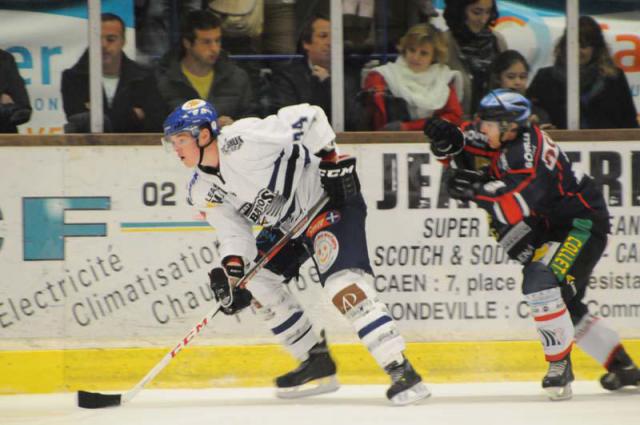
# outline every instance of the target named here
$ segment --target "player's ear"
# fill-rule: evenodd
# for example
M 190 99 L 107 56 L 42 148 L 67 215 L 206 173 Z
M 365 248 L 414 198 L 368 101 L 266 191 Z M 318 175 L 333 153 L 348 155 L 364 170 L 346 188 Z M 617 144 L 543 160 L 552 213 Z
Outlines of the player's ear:
M 205 147 L 209 145 L 212 141 L 212 135 L 211 131 L 207 128 L 201 128 L 199 133 L 198 136 L 198 146 L 203 147 Z

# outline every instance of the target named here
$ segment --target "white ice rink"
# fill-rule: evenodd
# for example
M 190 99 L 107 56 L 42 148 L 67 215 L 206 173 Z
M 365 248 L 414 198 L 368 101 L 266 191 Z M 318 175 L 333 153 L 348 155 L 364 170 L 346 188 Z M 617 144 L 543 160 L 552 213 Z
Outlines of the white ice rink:
M 267 425 L 374 425 L 378 424 L 399 425 L 555 425 L 623 425 L 640 423 L 640 391 L 635 390 L 610 393 L 602 390 L 596 382 L 577 382 L 573 384 L 574 396 L 571 401 L 549 402 L 536 382 L 485 384 L 429 384 L 433 395 L 422 404 L 405 407 L 391 407 L 384 397 L 385 386 L 343 386 L 336 393 L 294 401 L 275 399 L 272 388 L 248 388 L 193 390 L 144 390 L 127 405 L 105 409 L 87 410 L 77 408 L 74 394 L 0 396 L 0 425 L 37 425 L 41 424 L 88 425 L 248 425 L 252 424 Z

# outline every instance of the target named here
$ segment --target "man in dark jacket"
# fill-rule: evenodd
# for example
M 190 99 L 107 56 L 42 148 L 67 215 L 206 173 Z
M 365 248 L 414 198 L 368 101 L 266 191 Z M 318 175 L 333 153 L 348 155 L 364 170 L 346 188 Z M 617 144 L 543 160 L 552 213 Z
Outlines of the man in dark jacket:
M 207 10 L 196 10 L 187 14 L 181 25 L 180 52 L 177 54 L 170 52 L 163 57 L 156 71 L 160 92 L 168 109 L 173 109 L 191 99 L 198 98 L 206 100 L 215 105 L 219 115 L 218 124 L 222 126 L 229 124 L 238 119 L 257 115 L 257 103 L 247 73 L 236 65 L 224 57 L 221 47 L 222 32 L 220 19 Z
M 24 80 L 21 77 L 12 54 L 0 49 L 0 133 L 17 133 L 17 126 L 26 122 L 30 119 L 32 109 L 30 103 Z
M 151 70 L 129 59 L 122 50 L 125 42 L 125 24 L 117 15 L 106 13 L 102 15 L 102 26 L 101 30 L 103 70 L 102 77 L 105 132 L 158 132 L 162 130 L 162 121 L 166 111 L 158 92 L 156 81 Z M 89 107 L 89 64 L 88 51 L 85 52 L 76 64 L 63 72 L 61 88 L 64 109 L 68 122 L 65 126 L 65 132 L 90 132 Z
M 332 115 L 331 94 L 331 46 L 330 21 L 321 15 L 315 15 L 310 20 L 308 24 L 303 30 L 301 36 L 301 47 L 305 56 L 303 61 L 298 60 L 276 66 L 273 71 L 271 97 L 272 113 L 283 107 L 301 103 L 309 103 L 321 107 L 330 120 Z M 344 68 L 345 108 L 345 126 L 347 130 L 362 130 L 361 108 L 357 101 L 357 94 L 360 88 L 360 73 L 361 65 L 353 61 L 347 61 Z

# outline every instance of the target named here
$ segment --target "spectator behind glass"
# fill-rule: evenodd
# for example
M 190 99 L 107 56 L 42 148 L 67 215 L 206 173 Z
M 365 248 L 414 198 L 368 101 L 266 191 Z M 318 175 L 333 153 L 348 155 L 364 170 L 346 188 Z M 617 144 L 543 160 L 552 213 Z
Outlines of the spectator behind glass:
M 491 28 L 498 16 L 498 12 L 495 0 L 446 0 L 443 15 L 449 29 L 445 34 L 449 57 L 448 65 L 452 69 L 461 71 L 464 79 L 463 93 L 457 93 L 461 100 L 465 117 L 470 118 L 476 111 L 479 101 L 488 90 L 488 70 L 489 66 L 496 56 L 507 48 L 506 42 L 501 34 L 492 31 Z
M 530 67 L 524 56 L 517 51 L 513 50 L 506 50 L 498 55 L 494 60 L 490 66 L 489 89 L 505 88 L 514 90 L 525 96 L 530 71 Z M 550 122 L 548 114 L 545 110 L 533 104 L 529 122 L 537 125 L 542 129 L 550 129 L 554 127 Z
M 207 10 L 197 10 L 187 14 L 181 24 L 180 48 L 178 52 L 169 51 L 161 60 L 156 70 L 159 88 L 161 94 L 168 109 L 171 110 L 191 99 L 198 98 L 206 100 L 216 105 L 219 116 L 218 122 L 220 126 L 227 125 L 238 119 L 256 115 L 257 105 L 247 73 L 228 59 L 221 48 L 222 31 L 220 19 Z
M 599 24 L 590 16 L 581 16 L 579 20 L 580 118 L 580 128 L 637 128 L 638 124 L 636 112 L 629 85 L 624 72 L 614 64 Z M 555 48 L 555 61 L 553 66 L 542 68 L 538 70 L 527 92 L 528 96 L 534 104 L 544 108 L 549 114 L 552 122 L 557 128 L 567 129 L 566 82 L 566 29 Z
M 367 74 L 364 84 L 365 92 L 374 94 L 368 97 L 369 107 L 372 112 L 373 129 L 390 131 L 407 130 L 419 130 L 423 128 L 425 119 L 434 116 L 442 118 L 459 125 L 462 120 L 462 109 L 456 93 L 462 89 L 462 76 L 460 72 L 451 70 L 446 64 L 447 56 L 447 48 L 442 33 L 431 24 L 419 24 L 410 28 L 398 43 L 399 56 L 395 61 L 375 68 Z
M 271 105 L 272 113 L 285 106 L 303 103 L 313 104 L 321 107 L 330 120 L 332 116 L 331 95 L 331 46 L 330 21 L 323 16 L 315 15 L 310 20 L 303 30 L 299 49 L 304 52 L 304 61 L 296 60 L 283 64 L 273 66 Z M 360 119 L 362 115 L 360 106 L 357 102 L 357 95 L 360 85 L 360 76 L 361 62 L 347 60 L 344 64 L 345 129 L 350 130 L 358 130 L 361 125 Z
M 0 49 L 0 133 L 18 133 L 17 125 L 23 124 L 30 120 L 32 110 L 30 103 L 29 96 L 25 86 L 25 82 L 20 75 L 14 58 L 12 54 Z
M 202 8 L 202 0 L 135 0 L 136 32 L 136 60 L 141 63 L 151 65 L 156 63 L 170 48 L 178 32 L 179 16 L 183 16 L 190 11 Z
M 123 51 L 125 40 L 125 25 L 121 18 L 111 13 L 103 13 L 101 17 L 102 74 L 104 121 L 104 132 L 158 132 L 162 130 L 162 122 L 165 111 L 162 106 L 162 102 L 158 94 L 156 81 L 151 70 L 129 59 Z M 75 133 L 90 132 L 89 91 L 89 64 L 88 49 L 74 66 L 63 71 L 61 88 L 64 111 L 68 122 L 65 126 L 65 133 Z

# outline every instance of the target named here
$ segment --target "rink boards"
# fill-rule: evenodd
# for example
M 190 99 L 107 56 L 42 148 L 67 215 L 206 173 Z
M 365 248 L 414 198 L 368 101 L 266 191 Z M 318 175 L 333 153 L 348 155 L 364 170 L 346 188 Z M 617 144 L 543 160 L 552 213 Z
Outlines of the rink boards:
M 126 388 L 147 372 L 213 305 L 205 274 L 218 260 L 215 232 L 185 205 L 185 182 L 190 174 L 159 147 L 143 146 L 0 147 L 5 166 L 0 172 L 0 287 L 0 392 L 49 391 L 78 388 Z M 418 368 L 434 380 L 537 379 L 544 367 L 527 307 L 520 298 L 520 271 L 489 236 L 483 212 L 449 199 L 440 187 L 441 169 L 428 152 L 427 144 L 396 144 L 345 145 L 343 149 L 356 155 L 368 211 L 369 252 L 376 274 L 372 283 L 410 343 L 408 354 L 418 360 Z M 603 186 L 613 217 L 613 232 L 606 256 L 596 269 L 586 298 L 592 312 L 609 320 L 638 356 L 640 332 L 640 211 L 640 142 L 594 142 L 562 144 L 564 149 Z M 275 374 L 294 365 L 249 310 L 235 317 L 217 317 L 154 383 L 161 386 L 268 385 Z M 384 382 L 386 378 L 357 343 L 350 328 L 325 299 L 312 268 L 305 267 L 300 280 L 290 285 L 318 325 L 327 329 L 343 377 L 348 383 Z M 599 367 L 577 353 L 577 372 L 590 379 L 598 374 Z

